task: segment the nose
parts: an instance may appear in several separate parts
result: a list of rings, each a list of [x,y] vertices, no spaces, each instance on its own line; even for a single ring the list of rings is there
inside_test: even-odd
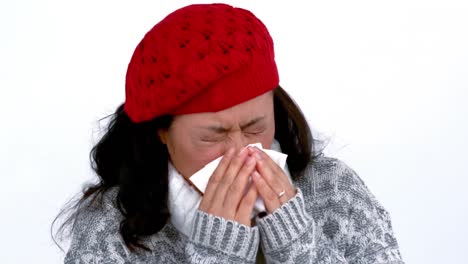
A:
[[[227,149],[231,148],[232,146],[238,152],[243,148],[248,145],[248,141],[247,140],[242,134],[243,133],[233,133],[228,143]]]

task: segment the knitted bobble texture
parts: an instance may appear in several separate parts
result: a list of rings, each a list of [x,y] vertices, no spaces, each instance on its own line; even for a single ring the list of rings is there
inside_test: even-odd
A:
[[[170,14],[152,28],[137,46],[129,64],[126,77],[126,94],[125,111],[134,122],[142,122],[166,114],[181,114],[219,111],[251,99],[275,88],[280,83],[274,57],[273,41],[267,29],[262,22],[249,11],[223,4],[200,4],[185,7],[177,10]]]

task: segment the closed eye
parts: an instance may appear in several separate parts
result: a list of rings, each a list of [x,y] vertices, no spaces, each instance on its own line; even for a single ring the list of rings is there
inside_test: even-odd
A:
[[[221,139],[201,139],[202,142],[216,142],[221,141]]]
[[[248,131],[244,132],[245,134],[250,135],[255,135],[253,136],[261,134],[265,131],[264,130],[260,130],[258,131]]]
[[[217,142],[222,141],[226,138],[223,136],[214,136],[212,137],[205,137],[201,138],[201,141],[204,142]]]

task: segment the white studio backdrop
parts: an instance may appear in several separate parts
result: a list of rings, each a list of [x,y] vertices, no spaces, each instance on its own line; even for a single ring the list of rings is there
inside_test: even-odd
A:
[[[467,263],[468,238],[468,199],[466,190],[468,183],[468,121],[468,2],[411,0],[387,1],[342,1],[225,1],[233,5],[250,9],[267,25],[274,39],[282,87],[290,92],[304,111],[313,129],[331,141],[325,153],[343,160],[357,172],[392,216],[393,227],[399,242],[402,255],[407,263]],[[0,168],[2,187],[0,194],[0,263],[62,263],[64,255],[53,243],[50,237],[50,224],[63,204],[81,189],[83,183],[93,178],[88,157],[90,149],[98,137],[100,127],[97,120],[111,113],[124,99],[124,84],[126,68],[135,47],[147,31],[167,14],[194,1],[53,1],[1,0],[0,5],[0,123]]]

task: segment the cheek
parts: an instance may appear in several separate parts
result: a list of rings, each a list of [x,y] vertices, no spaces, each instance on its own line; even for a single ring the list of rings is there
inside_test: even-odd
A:
[[[196,158],[195,158],[197,165],[194,169],[193,173],[192,174],[199,170],[212,161],[221,156],[224,154],[223,149],[221,146],[212,146],[214,147],[204,148],[200,148],[198,152],[194,154]]]
[[[176,168],[184,177],[188,178],[207,164],[222,155],[223,151],[222,147],[217,146],[207,147],[201,147],[197,145],[190,142],[185,142],[185,144],[172,144],[170,147],[170,152],[171,160],[173,164]]]
[[[270,129],[260,136],[258,138],[257,142],[261,142],[263,147],[269,149],[270,149],[274,139],[275,130],[273,126],[273,129]]]
[[[270,149],[274,139],[274,133],[270,133],[272,134],[266,135],[259,141],[261,142],[263,147],[269,149]]]

